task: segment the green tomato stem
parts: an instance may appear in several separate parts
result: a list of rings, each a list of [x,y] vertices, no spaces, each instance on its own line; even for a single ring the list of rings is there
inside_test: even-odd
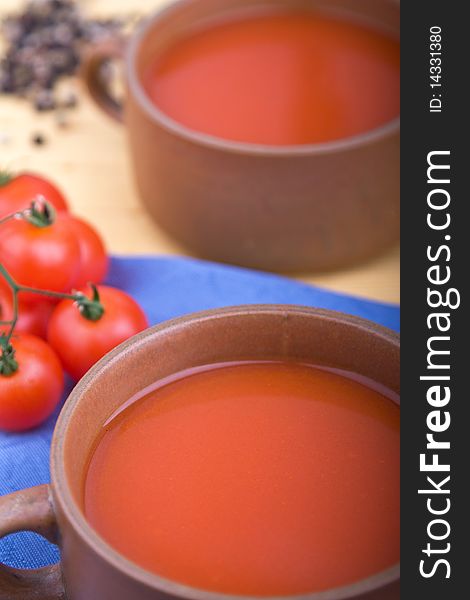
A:
[[[51,226],[55,222],[56,216],[56,212],[53,206],[42,197],[44,196],[38,195],[29,206],[21,210],[11,213],[0,219],[0,225],[15,219],[20,220],[24,220],[38,228],[43,228]]]
[[[15,350],[10,344],[6,342],[4,337],[0,335],[0,347],[1,351],[0,356],[0,376],[8,377],[14,374],[18,370],[19,366],[17,361],[15,358]]]
[[[22,218],[36,227],[41,228],[45,228],[53,225],[56,219],[56,212],[53,206],[48,202],[45,199],[42,195],[38,195],[29,208],[22,211]]]
[[[18,320],[18,297],[17,292],[14,292],[13,295],[13,318],[12,318],[10,327],[9,332],[7,335],[6,340],[7,345],[8,345],[10,341],[14,331],[16,325]]]
[[[16,324],[18,320],[18,301],[17,290],[13,289],[13,317],[10,321],[2,322],[0,323],[3,324],[10,325],[9,329],[7,334],[1,336],[1,341],[2,355],[0,355],[0,362],[2,367],[5,358],[5,354],[10,346],[10,341],[14,331]],[[3,367],[0,373],[4,374]],[[4,269],[1,264],[0,269]]]
[[[18,287],[17,283],[15,281],[11,276],[4,266],[0,263],[0,273],[4,278],[12,289],[12,290],[16,290]]]
[[[0,187],[1,187],[9,183],[13,178],[12,174],[9,171],[5,170],[0,170]]]
[[[48,290],[44,290],[18,284],[13,278],[4,266],[0,262],[0,274],[5,280],[11,289],[13,298],[13,318],[8,321],[0,321],[0,325],[9,325],[9,329],[7,335],[0,335],[0,376],[11,376],[18,368],[18,364],[15,358],[15,351],[11,344],[11,339],[13,334],[19,317],[18,304],[18,293],[25,292],[55,298],[72,300],[76,303],[81,315],[85,318],[92,321],[98,321],[103,315],[105,311],[104,307],[101,303],[98,290],[94,284],[90,284],[93,292],[91,300],[81,292],[69,294]]]
[[[95,284],[90,284],[93,293],[91,299],[90,299],[83,295],[77,302],[78,308],[82,316],[88,320],[93,321],[98,321],[103,317],[105,310],[103,305],[101,302],[98,290]]]
[[[75,301],[79,301],[83,297],[82,293],[69,294],[47,290],[44,290],[27,286],[17,285],[16,286],[18,292],[26,292],[34,294],[41,295],[54,298],[63,299],[69,299]]]
[[[13,278],[4,266],[0,262],[0,274],[5,280],[11,289],[13,298],[13,318],[8,321],[0,321],[0,325],[10,325],[9,330],[7,334],[2,337],[2,347],[5,349],[9,344],[18,320],[18,294],[22,292],[27,293],[54,298],[71,300],[77,303],[78,309],[84,318],[94,321],[99,320],[104,313],[104,308],[100,301],[98,292],[95,286],[92,284],[93,295],[92,299],[87,298],[82,292],[78,292],[69,294],[50,290],[45,290],[18,284]]]
[[[13,300],[13,318],[9,321],[2,321],[1,324],[10,326],[7,335],[0,335],[0,375],[5,376],[12,376],[18,369],[19,365],[15,358],[15,351],[10,342],[13,333],[18,320],[18,285],[3,265],[0,262],[0,274],[5,280],[12,290]]]
[[[11,213],[0,219],[0,225],[1,225],[9,221],[14,219],[18,219],[22,218],[23,212],[24,211],[21,211],[17,212]]]

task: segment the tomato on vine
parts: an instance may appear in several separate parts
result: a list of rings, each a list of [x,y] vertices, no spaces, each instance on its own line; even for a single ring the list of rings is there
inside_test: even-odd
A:
[[[47,340],[57,353],[66,371],[76,380],[82,377],[98,360],[115,347],[130,337],[147,328],[148,324],[145,314],[137,303],[126,293],[116,288],[105,286],[100,286],[84,297],[86,302],[67,300],[61,301],[55,308],[50,319],[48,327]]]
[[[58,292],[70,291],[79,275],[80,263],[80,246],[67,216],[60,213],[55,214],[48,204],[40,205],[33,204],[29,213],[20,219],[11,219],[3,223],[0,239],[0,252],[1,262],[15,281],[23,286]]]
[[[89,281],[101,282],[107,273],[109,259],[101,237],[90,224],[63,211],[57,212],[50,202],[35,196],[26,207],[9,203],[5,214],[0,214],[0,428],[16,432],[36,426],[51,414],[59,401],[63,390],[63,367],[76,379],[80,378],[92,365],[111,349],[148,326],[146,317],[139,305],[126,293],[114,288],[103,286],[97,288],[93,282],[86,291],[74,291]],[[55,308],[51,300],[61,300]],[[47,337],[47,343],[36,336]]]
[[[39,297],[33,301],[25,301],[19,293],[18,302],[18,319],[15,328],[15,333],[29,333],[45,339],[47,330],[47,325],[54,306],[51,301]],[[3,282],[3,278],[0,277],[0,321],[11,321],[14,315],[13,296],[12,290]],[[0,333],[6,333],[8,327],[0,325]]]
[[[61,364],[55,352],[45,341],[33,335],[26,334],[14,337],[13,343],[7,342],[5,337],[0,339],[0,428],[9,431],[21,431],[29,429],[39,424],[52,414],[61,398],[64,385],[64,379]]]

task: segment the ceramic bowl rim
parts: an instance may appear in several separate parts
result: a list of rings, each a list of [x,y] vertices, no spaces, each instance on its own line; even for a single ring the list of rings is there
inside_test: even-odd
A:
[[[398,116],[377,127],[355,135],[328,142],[281,146],[261,144],[230,140],[207,134],[190,128],[173,119],[155,105],[148,96],[139,78],[136,65],[139,51],[148,33],[164,18],[178,12],[184,6],[196,3],[200,0],[178,0],[167,6],[163,6],[141,22],[131,37],[125,55],[125,77],[130,92],[135,98],[140,107],[152,121],[156,123],[169,133],[187,142],[224,152],[257,156],[275,156],[282,157],[322,155],[339,152],[345,152],[389,138],[399,134],[400,126],[400,117]],[[399,0],[388,0],[399,6]]]
[[[140,345],[144,345],[153,339],[192,324],[198,324],[204,321],[243,315],[263,314],[276,314],[287,318],[293,314],[308,316],[322,320],[353,324],[357,328],[384,339],[395,347],[399,347],[399,334],[371,321],[336,311],[293,305],[261,304],[263,305],[244,305],[215,309],[193,313],[155,325],[131,338],[116,348],[99,361],[80,381],[71,392],[62,409],[55,427],[51,447],[51,477],[54,500],[59,502],[61,509],[75,532],[89,548],[105,561],[132,579],[138,581],[151,589],[189,600],[260,600],[260,597],[234,595],[207,591],[181,584],[159,576],[148,571],[122,556],[100,537],[88,523],[68,487],[63,456],[63,443],[67,433],[68,423],[73,417],[74,409],[83,394],[92,386],[94,381],[102,372],[114,367],[116,362]],[[398,580],[400,568],[398,563],[389,568],[350,585],[319,592],[287,596],[264,597],[263,600],[345,600],[361,593],[374,590]]]

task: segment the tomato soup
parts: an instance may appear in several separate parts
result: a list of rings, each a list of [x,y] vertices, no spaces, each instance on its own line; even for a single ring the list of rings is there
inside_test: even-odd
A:
[[[139,565],[166,578],[198,588],[232,594],[267,596],[311,592],[349,584],[392,566],[399,560],[399,409],[396,403],[375,389],[338,373],[296,363],[229,363],[200,369],[164,383],[131,401],[107,423],[91,457],[84,488],[84,512],[90,523],[115,549]]]
[[[295,145],[329,141],[356,135],[382,125],[399,115],[399,41],[388,34],[361,23],[316,12],[272,13],[268,12],[218,23],[189,34],[161,53],[145,71],[142,82],[153,103],[174,120],[192,129],[224,139],[272,145]]]

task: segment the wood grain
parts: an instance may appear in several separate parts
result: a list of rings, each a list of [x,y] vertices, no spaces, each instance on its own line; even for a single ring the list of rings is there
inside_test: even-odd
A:
[[[125,132],[123,128],[106,117],[90,101],[80,81],[73,81],[80,94],[80,107],[72,112],[68,128],[59,128],[52,114],[38,114],[25,101],[0,96],[0,166],[16,170],[26,169],[41,172],[53,179],[63,188],[75,212],[87,218],[100,229],[111,252],[115,254],[185,254],[185,250],[167,236],[150,218],[141,205],[135,189],[128,157]],[[346,270],[315,274],[302,274],[298,279],[334,290],[374,299],[395,302],[399,302],[399,248],[395,247],[372,261]],[[110,15],[136,13],[146,14],[167,3],[167,0],[82,0],[83,10],[96,15]],[[0,0],[0,17],[17,9],[19,0]],[[43,146],[34,146],[31,141],[34,134],[41,132],[47,141]]]

